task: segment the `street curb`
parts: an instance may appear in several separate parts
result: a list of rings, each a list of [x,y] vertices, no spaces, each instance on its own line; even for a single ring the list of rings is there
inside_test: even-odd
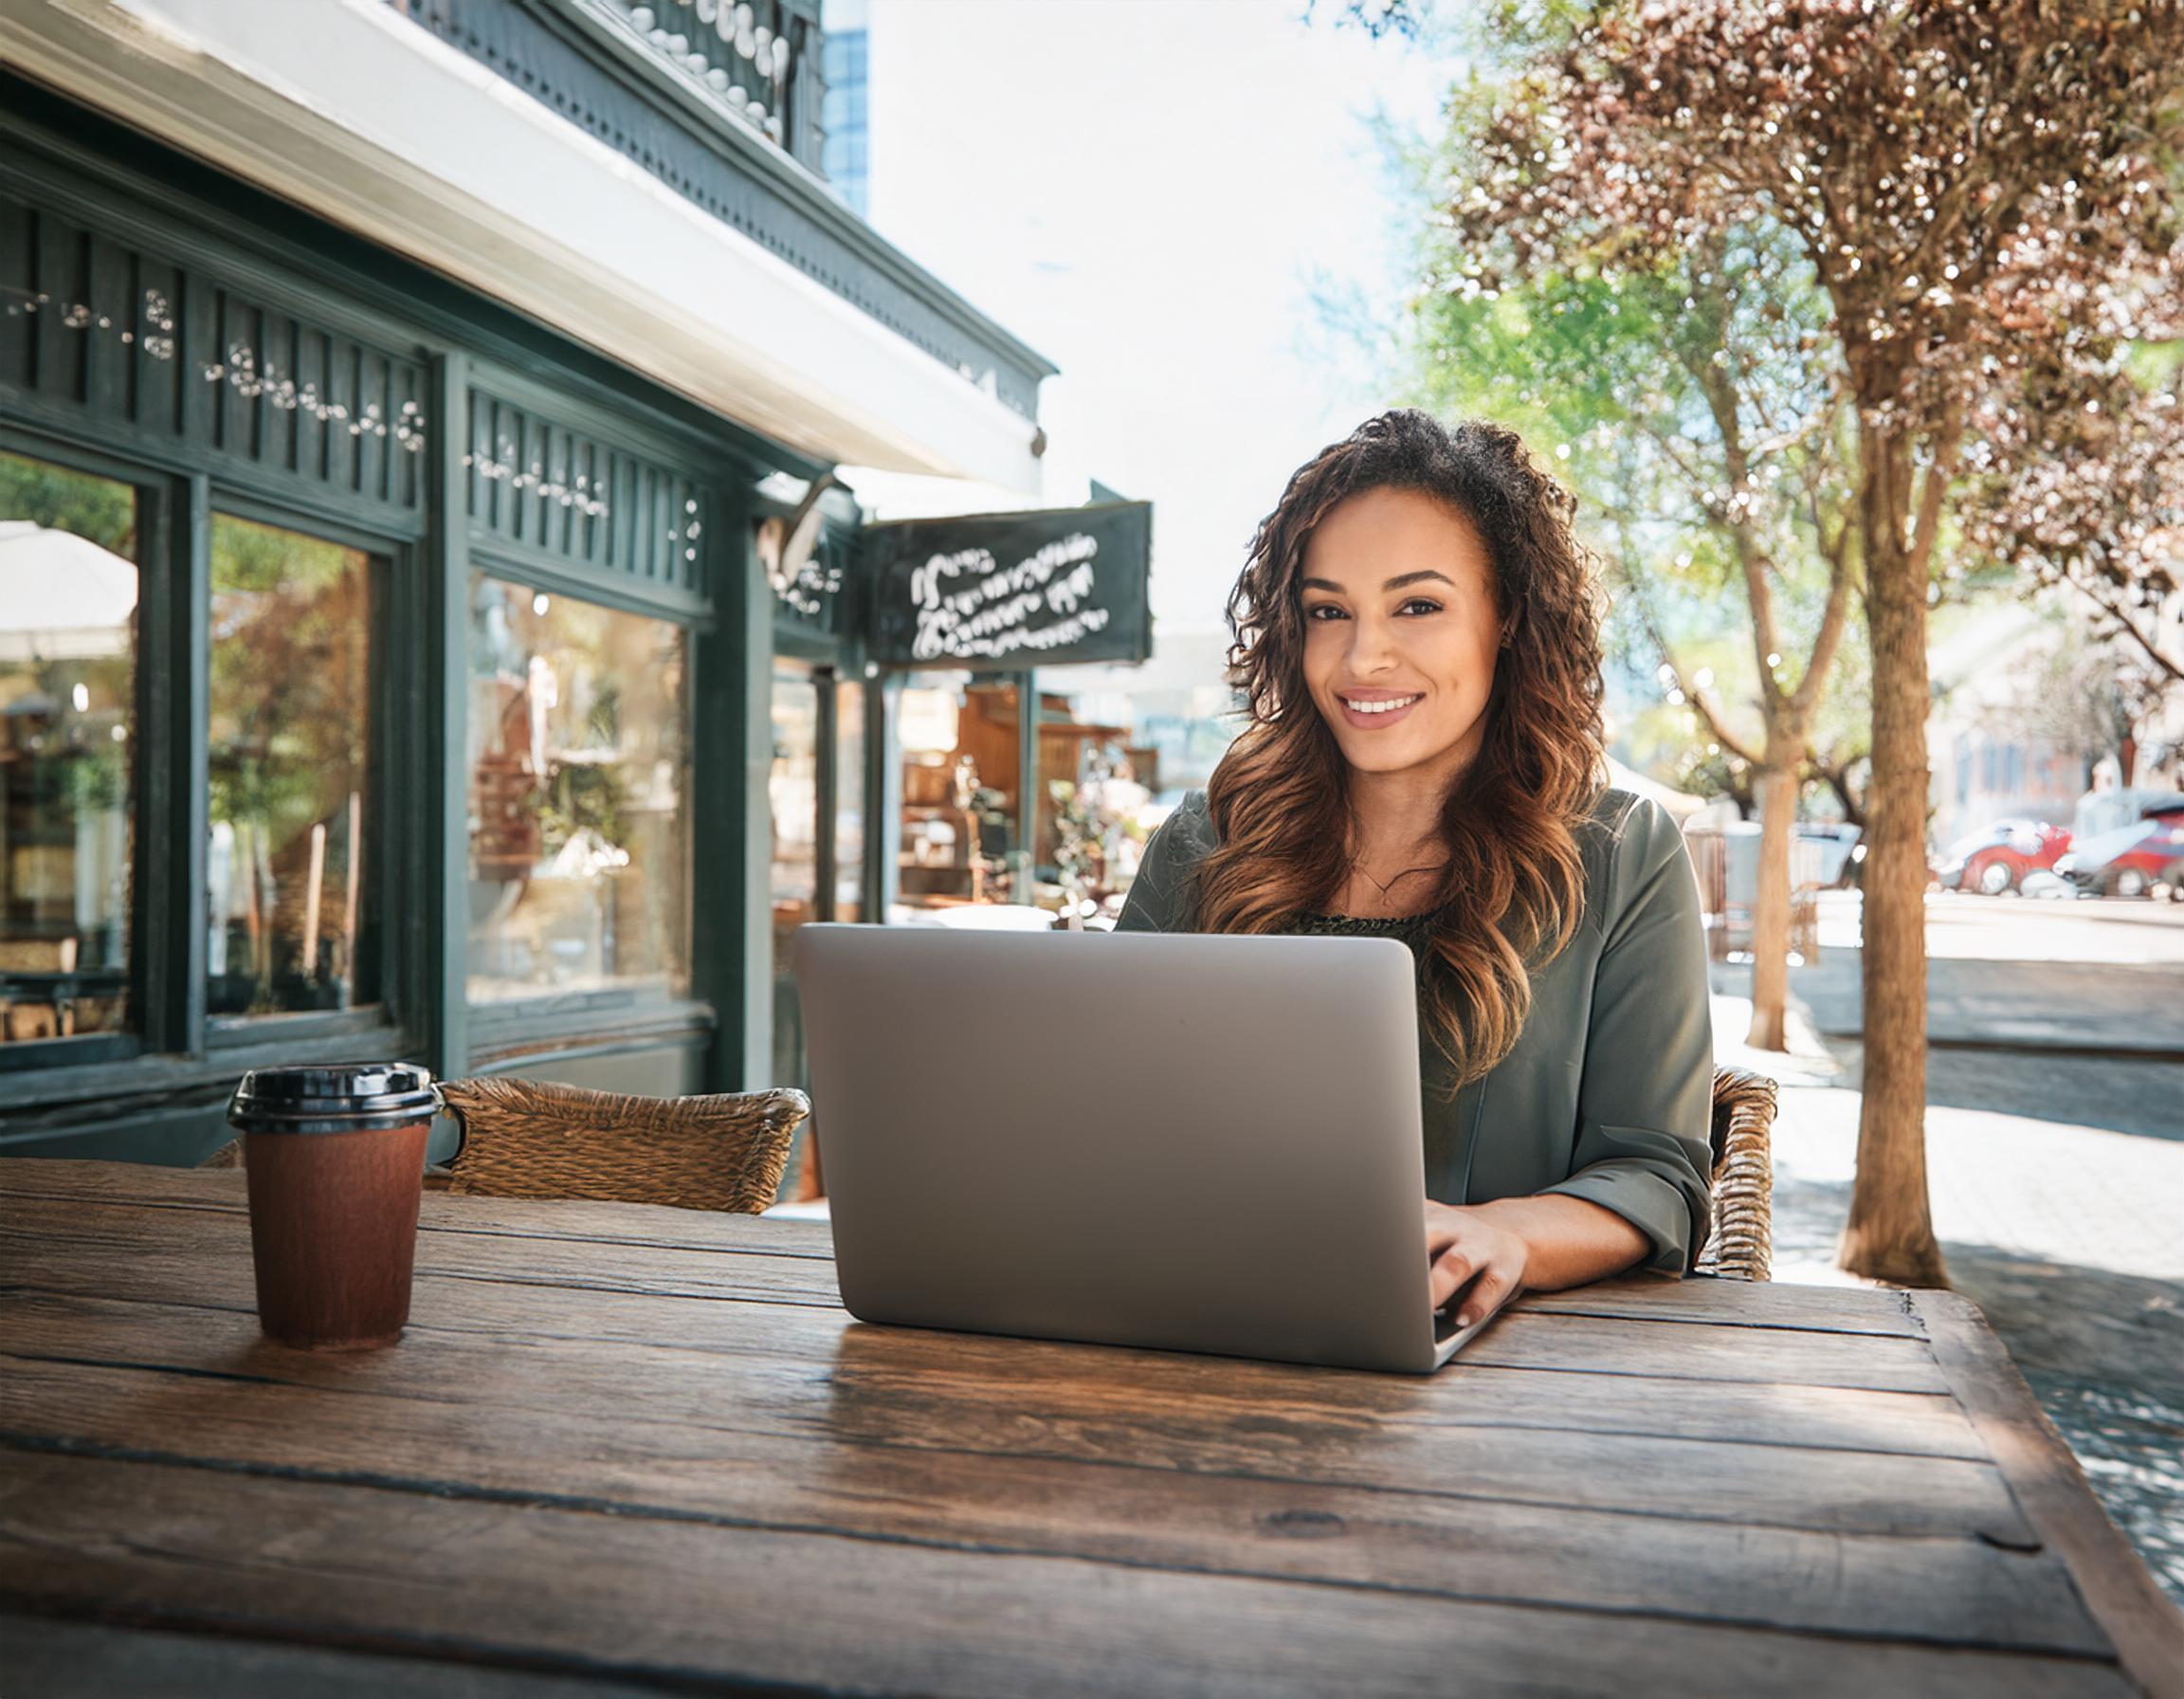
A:
[[[1966,1036],[1938,1036],[1929,1033],[1925,1040],[1928,1050],[1962,1050],[2031,1055],[2050,1055],[2096,1059],[2159,1062],[2184,1062],[2184,1048],[2151,1046],[2105,1045]],[[1820,1036],[1864,1042],[1863,1031],[1829,1030]]]

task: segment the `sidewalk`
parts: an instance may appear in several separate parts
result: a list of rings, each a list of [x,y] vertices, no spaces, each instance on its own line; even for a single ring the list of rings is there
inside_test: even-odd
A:
[[[2035,1051],[2054,1055],[2184,1058],[2184,905],[2155,903],[2058,903],[1928,892],[1926,900],[1928,1038],[1938,1053],[1951,1050]],[[1823,1036],[1856,1036],[1862,1030],[1860,892],[1827,891],[1820,894],[1818,960],[1790,968],[1791,989]],[[1714,990],[1737,993],[1749,983],[1726,983],[1718,967]]]
[[[1930,1090],[1926,1117],[1930,1189],[1937,1233],[1942,1240],[2157,1280],[2184,1282],[2184,1141],[2113,1131],[2099,1123],[2056,1120],[1935,1102]],[[1789,1017],[1791,1050],[1788,1055],[1748,1048],[1749,1000],[1717,992],[1713,1000],[1717,1063],[1768,1073],[1782,1085],[1776,1144],[1777,1192],[1787,1176],[1811,1198],[1790,1221],[1776,1210],[1777,1265],[1832,1264],[1834,1235],[1847,1211],[1861,1100],[1857,1040],[1822,1039],[1793,998]],[[1809,1206],[1830,1197],[1833,1215]]]
[[[1930,1102],[1925,1119],[1931,1207],[1954,1288],[1979,1306],[2076,1453],[2106,1508],[2172,1595],[2184,1602],[2184,1140]],[[1774,1141],[1775,1281],[1810,1284],[1863,1284],[1834,1267],[1834,1250],[1851,1197],[1860,1104],[1856,1041],[1821,1040],[1809,1017],[1793,1004],[1788,1054],[1745,1046],[1751,1006],[1744,996],[1713,996],[1717,1065],[1756,1069],[1782,1087]],[[2110,1065],[2161,1076],[2184,1076],[2184,1066],[2151,1061]]]
[[[1938,1047],[1969,1046],[2116,1054],[2139,1053],[2184,1060],[2184,997],[2175,964],[1936,959],[1927,963],[1929,1041]],[[1817,964],[1791,969],[1792,992],[1809,1007],[1816,1031],[1830,1035],[1858,1033],[1862,1027],[1861,953],[1856,947],[1824,947]]]

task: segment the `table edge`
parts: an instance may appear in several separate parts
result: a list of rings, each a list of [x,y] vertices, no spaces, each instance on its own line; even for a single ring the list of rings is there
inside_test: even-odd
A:
[[[1960,1294],[1941,1288],[1914,1288],[1907,1291],[1914,1314],[1923,1323],[1937,1365],[1998,1470],[2029,1526],[2063,1559],[2087,1610],[2109,1636],[2125,1675],[2153,1699],[2184,1693],[2184,1611],[2169,1599],[2102,1506],[2066,1441],[2039,1405],[2021,1371],[1976,1305]]]

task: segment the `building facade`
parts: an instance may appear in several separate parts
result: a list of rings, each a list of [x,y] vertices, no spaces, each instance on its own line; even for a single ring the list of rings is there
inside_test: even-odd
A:
[[[864,657],[855,612],[863,514],[831,471],[855,464],[1036,492],[1042,357],[879,239],[820,178],[825,87],[817,0],[627,6],[620,0],[350,0],[285,12],[207,0],[70,1],[11,8],[0,32],[0,1152],[195,1161],[224,1140],[224,1100],[247,1066],[372,1055],[422,1060],[445,1076],[495,1072],[661,1094],[785,1083],[798,1057],[776,1044],[778,868],[809,858],[814,918],[857,918],[886,891],[858,822],[883,813],[887,692]],[[809,771],[782,772],[783,731],[815,753]]]

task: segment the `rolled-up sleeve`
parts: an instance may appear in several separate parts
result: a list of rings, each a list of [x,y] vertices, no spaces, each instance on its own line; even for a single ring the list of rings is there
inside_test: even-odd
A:
[[[1641,798],[1625,816],[1611,853],[1606,938],[1596,967],[1578,1100],[1578,1125],[1571,1175],[1544,1192],[1573,1196],[1602,1205],[1640,1228],[1653,1247],[1646,1270],[1673,1274],[1686,1273],[1710,1224],[1710,1126],[1714,1066],[1705,940],[1696,876],[1679,828],[1659,803]]]
[[[1118,931],[1189,931],[1192,907],[1190,887],[1195,864],[1211,843],[1210,823],[1204,812],[1204,793],[1191,792],[1150,836],[1115,927]]]

